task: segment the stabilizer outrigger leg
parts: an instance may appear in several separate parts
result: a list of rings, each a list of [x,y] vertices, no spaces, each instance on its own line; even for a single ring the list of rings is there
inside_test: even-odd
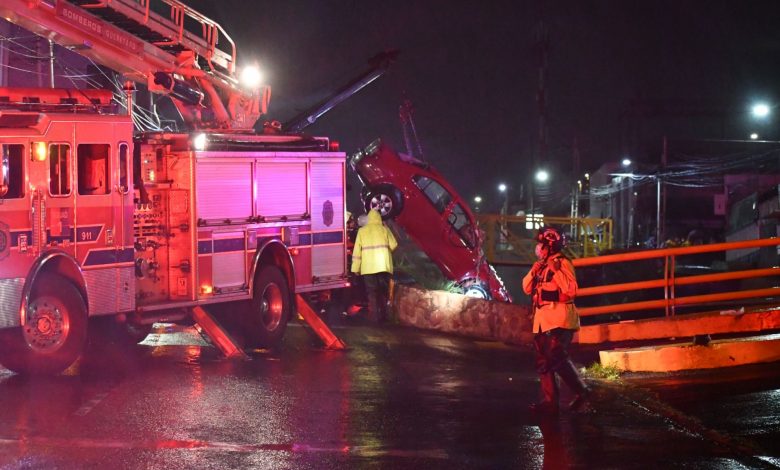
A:
[[[324,343],[325,349],[332,350],[347,350],[346,344],[334,334],[313,310],[301,295],[297,293],[296,298],[298,312]]]
[[[230,335],[206,310],[199,306],[192,307],[192,315],[197,324],[208,337],[215,346],[228,358],[234,358],[247,359],[248,357],[245,353],[242,348],[237,345],[235,341]]]

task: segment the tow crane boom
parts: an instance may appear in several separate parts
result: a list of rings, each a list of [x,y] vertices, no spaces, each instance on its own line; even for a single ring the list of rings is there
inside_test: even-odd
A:
[[[331,95],[283,124],[281,129],[287,132],[300,132],[307,127],[312,124],[323,115],[339,104],[352,96],[382,76],[396,59],[398,55],[398,50],[390,50],[378,54],[369,60],[369,68],[359,76],[348,83]]]
[[[0,4],[0,13],[5,19],[91,59],[124,75],[127,80],[146,84],[151,92],[169,95],[187,124],[194,129],[251,130],[261,115],[266,113],[270,95],[269,86],[258,90],[246,90],[240,87],[236,75],[236,45],[220,25],[177,0],[3,0]],[[200,27],[201,34],[193,33],[184,25]],[[220,40],[224,40],[228,53],[217,47]],[[170,13],[166,18],[160,11]]]

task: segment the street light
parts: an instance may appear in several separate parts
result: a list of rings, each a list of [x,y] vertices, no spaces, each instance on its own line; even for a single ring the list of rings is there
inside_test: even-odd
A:
[[[771,110],[768,104],[760,102],[753,105],[751,109],[752,115],[757,118],[765,118],[770,115]]]
[[[504,199],[501,211],[502,216],[503,215],[507,214],[508,208],[508,186],[504,183],[500,183],[498,186],[498,190],[502,193],[504,194]]]
[[[480,213],[480,206],[482,202],[482,198],[480,195],[476,195],[473,199],[474,203],[474,211],[478,213],[479,211]]]
[[[631,165],[632,163],[632,161],[628,158],[623,158],[621,162],[622,166],[627,167]]]
[[[535,177],[536,180],[541,183],[547,182],[549,178],[549,174],[546,170],[542,169],[541,169],[536,172]]]
[[[756,133],[751,133],[750,135],[750,139],[753,140],[757,140],[759,137],[760,136]]]

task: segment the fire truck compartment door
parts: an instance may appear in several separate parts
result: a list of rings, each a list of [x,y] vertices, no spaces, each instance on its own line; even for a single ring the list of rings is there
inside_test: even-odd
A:
[[[307,203],[307,170],[305,162],[271,162],[257,161],[257,215],[269,218],[287,217],[289,219],[300,219],[308,212]]]
[[[198,161],[197,166],[197,199],[198,217],[205,220],[246,219],[252,216],[252,166],[250,162],[212,161]]]
[[[212,260],[213,272],[213,284],[215,288],[221,289],[234,290],[246,287],[246,246],[245,231],[231,231],[229,232],[220,232],[214,233],[213,238],[214,252]]]
[[[311,196],[312,262],[312,275],[317,278],[340,276],[345,274],[346,258],[344,232],[344,185],[345,177],[343,161],[321,161],[313,160],[311,166]]]

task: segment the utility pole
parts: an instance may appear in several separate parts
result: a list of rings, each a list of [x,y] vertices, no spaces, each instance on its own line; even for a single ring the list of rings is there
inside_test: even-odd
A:
[[[530,215],[535,227],[535,216],[536,212],[535,203],[536,184],[535,177],[535,173],[540,167],[540,163],[542,164],[547,161],[548,142],[547,129],[547,99],[546,82],[549,48],[549,32],[542,12],[540,15],[540,20],[537,28],[535,45],[538,55],[538,86],[536,96],[538,115],[538,130],[537,139],[538,148],[534,159],[530,177]]]
[[[668,141],[667,136],[663,136],[662,142],[661,166],[657,180],[657,211],[656,222],[657,228],[656,241],[659,246],[665,239],[665,225],[666,203],[666,194],[661,175],[664,172],[668,162]]]
[[[570,216],[573,222],[579,217],[579,201],[580,185],[578,181],[580,170],[580,155],[578,139],[575,135],[573,140],[572,149],[572,158],[573,162],[572,167],[573,180],[572,185],[571,208],[571,214]],[[576,233],[578,225],[572,222],[570,236],[571,234],[572,239],[577,239],[577,233]]]
[[[539,122],[538,123],[538,159],[534,162],[536,168],[540,162],[545,162],[547,157],[548,141],[547,131],[546,80],[548,62],[549,46],[549,32],[543,18],[539,23],[537,30],[536,41],[536,46],[538,53],[538,69],[539,79],[536,99],[537,101]]]

